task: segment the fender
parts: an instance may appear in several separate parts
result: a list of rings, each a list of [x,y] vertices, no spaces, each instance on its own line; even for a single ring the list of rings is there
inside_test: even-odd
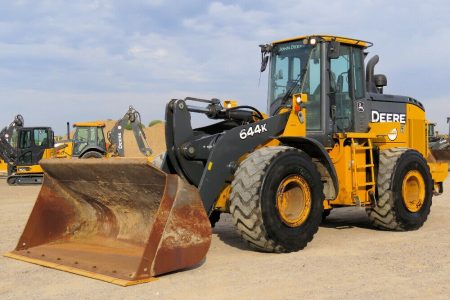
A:
[[[86,152],[90,151],[94,151],[98,152],[104,156],[106,152],[101,147],[95,146],[91,146],[86,148],[82,151],[78,157],[82,157]]]
[[[321,173],[322,177],[330,177],[333,184],[334,192],[329,193],[325,193],[325,189],[328,188],[324,186],[324,193],[327,199],[331,199],[332,200],[336,199],[339,189],[339,184],[336,171],[333,163],[326,150],[323,145],[318,142],[317,140],[306,137],[291,137],[277,137],[276,139],[280,141],[283,144],[289,146],[294,147],[303,151],[313,158],[318,159],[320,163],[324,166],[328,173],[329,174],[324,173],[320,168],[318,168],[320,173]]]

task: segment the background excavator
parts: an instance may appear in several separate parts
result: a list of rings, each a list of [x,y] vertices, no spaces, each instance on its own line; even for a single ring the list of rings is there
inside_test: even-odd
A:
[[[233,101],[210,100],[195,98],[173,99],[166,106],[166,136],[167,152],[158,169],[146,159],[46,160],[41,163],[45,173],[44,182],[30,217],[15,249],[6,256],[122,285],[129,285],[150,281],[157,275],[198,265],[205,257],[211,242],[211,226],[209,218],[215,212],[230,213],[238,232],[251,248],[265,252],[289,252],[301,250],[311,241],[326,213],[333,209],[348,206],[364,207],[373,226],[385,230],[406,231],[420,229],[429,215],[433,196],[442,193],[448,166],[431,158],[426,131],[427,122],[423,104],[411,97],[386,95],[383,90],[387,83],[386,75],[373,74],[379,56],[373,56],[364,67],[365,50],[373,44],[362,40],[324,35],[310,35],[278,41],[261,46],[261,72],[269,66],[269,86],[267,115],[248,105],[239,106]],[[191,128],[191,113],[202,114],[218,122],[199,128]]]
[[[54,144],[54,131],[49,127],[24,127],[24,120],[21,115],[17,115],[13,121],[0,132],[0,158],[6,163],[8,176],[7,180],[8,184],[27,184],[42,183],[43,171],[38,162],[42,159],[54,157],[55,153]]]

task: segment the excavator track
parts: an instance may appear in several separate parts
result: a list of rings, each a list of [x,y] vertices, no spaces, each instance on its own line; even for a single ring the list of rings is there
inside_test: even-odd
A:
[[[12,175],[7,177],[7,183],[10,185],[19,185],[38,184],[42,184],[43,176],[42,174],[32,174],[28,175]]]

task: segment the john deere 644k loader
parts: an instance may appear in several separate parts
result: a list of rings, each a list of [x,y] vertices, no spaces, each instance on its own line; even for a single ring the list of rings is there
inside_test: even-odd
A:
[[[333,36],[313,35],[283,40],[262,46],[262,71],[269,65],[268,115],[250,106],[237,106],[234,101],[205,100],[192,98],[170,100],[166,108],[166,136],[167,152],[160,170],[145,160],[108,159],[96,160],[45,161],[41,163],[45,173],[44,183],[28,222],[15,250],[7,256],[124,285],[148,281],[156,275],[197,265],[205,257],[211,238],[210,220],[213,224],[219,213],[231,213],[238,232],[255,250],[271,252],[292,252],[304,248],[317,231],[323,216],[336,207],[361,206],[366,208],[369,219],[375,227],[391,230],[414,230],[420,228],[428,217],[433,195],[441,194],[448,167],[432,158],[427,143],[425,109],[420,102],[410,97],[387,95],[382,92],[387,82],[385,75],[373,75],[378,56],[374,56],[364,67],[365,50],[372,44],[359,40]],[[199,113],[220,121],[209,126],[195,129],[191,127],[191,113]]]

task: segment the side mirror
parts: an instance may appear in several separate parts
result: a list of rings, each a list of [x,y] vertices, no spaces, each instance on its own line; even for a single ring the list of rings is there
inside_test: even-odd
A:
[[[261,63],[261,65],[260,72],[264,72],[267,66],[268,60],[269,60],[269,56],[265,55],[267,56],[263,56]]]
[[[330,41],[328,45],[328,58],[331,59],[336,59],[339,57],[340,51],[340,43],[335,41]]]
[[[374,74],[374,79],[375,85],[379,93],[383,94],[383,87],[387,86],[387,79],[385,75],[381,74],[376,74],[375,76]]]
[[[261,73],[265,71],[269,58],[271,52],[273,47],[271,44],[267,44],[263,45],[259,45],[259,46],[261,49],[261,66],[260,71]]]

